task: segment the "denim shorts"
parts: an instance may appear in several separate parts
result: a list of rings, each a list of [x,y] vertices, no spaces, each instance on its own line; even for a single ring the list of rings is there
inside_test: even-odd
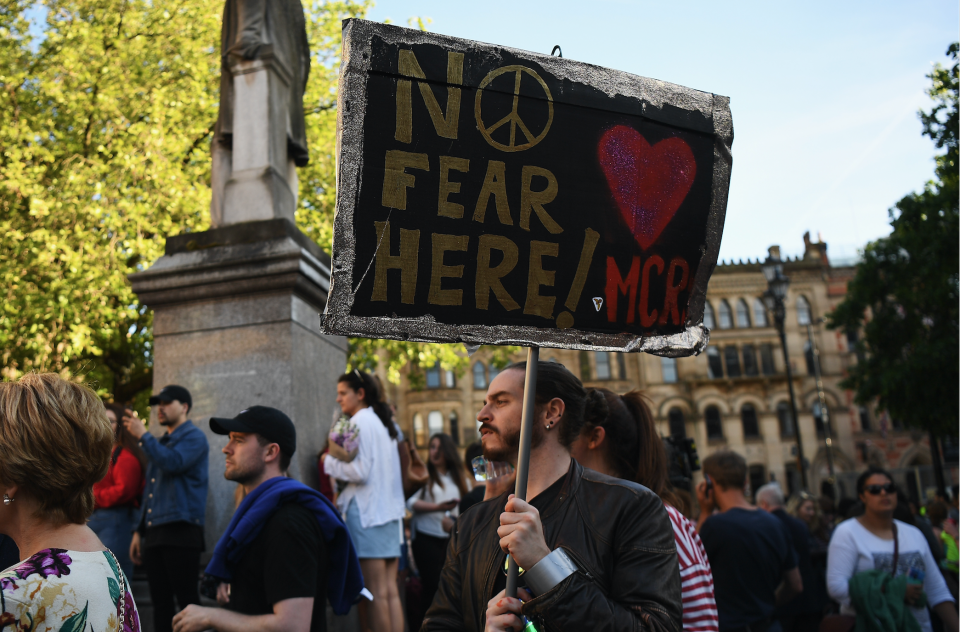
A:
[[[358,559],[391,559],[400,557],[400,539],[401,530],[399,518],[386,523],[364,529],[361,524],[360,515],[356,500],[352,498],[346,513],[346,525],[357,552]]]

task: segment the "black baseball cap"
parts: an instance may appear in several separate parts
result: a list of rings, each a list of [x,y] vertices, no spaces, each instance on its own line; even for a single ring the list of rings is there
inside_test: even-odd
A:
[[[277,443],[283,453],[289,456],[294,454],[296,447],[296,432],[294,424],[289,417],[278,409],[262,406],[253,406],[242,411],[234,418],[210,418],[210,428],[215,434],[226,435],[232,432],[255,433],[273,443]]]
[[[167,385],[158,394],[150,397],[148,401],[149,405],[151,406],[172,401],[178,401],[189,406],[192,411],[192,398],[188,390],[182,386],[174,385]]]

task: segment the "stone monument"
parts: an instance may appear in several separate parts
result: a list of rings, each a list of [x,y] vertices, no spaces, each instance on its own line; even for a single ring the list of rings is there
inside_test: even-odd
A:
[[[299,0],[228,0],[223,13],[221,107],[212,149],[214,194],[211,209],[212,230],[168,237],[164,255],[147,270],[129,276],[136,294],[154,313],[154,388],[180,383],[191,391],[195,405],[189,416],[207,435],[210,445],[210,481],[205,530],[208,556],[233,515],[235,483],[223,479],[225,438],[209,431],[210,416],[231,417],[253,404],[272,406],[285,411],[296,424],[298,444],[289,474],[313,487],[317,485],[317,455],[325,441],[335,408],[336,377],[346,368],[346,340],[319,334],[319,315],[325,308],[330,276],[330,257],[294,225],[298,167],[308,161],[302,100],[310,64],[303,11]],[[151,423],[151,432],[160,432],[159,424]]]

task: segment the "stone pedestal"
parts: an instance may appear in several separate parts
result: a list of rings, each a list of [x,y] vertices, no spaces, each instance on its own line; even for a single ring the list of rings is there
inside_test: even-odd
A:
[[[318,483],[317,454],[325,442],[335,408],[336,378],[345,370],[346,339],[321,335],[318,326],[329,288],[329,257],[288,220],[276,219],[234,225],[199,233],[168,238],[165,253],[149,270],[129,276],[135,292],[154,312],[154,391],[168,384],[179,384],[191,390],[194,406],[189,416],[206,434],[210,443],[209,490],[205,527],[208,556],[233,515],[236,484],[223,478],[225,437],[211,433],[209,417],[230,417],[255,404],[276,407],[290,416],[297,428],[297,448],[289,475],[315,488]],[[151,432],[161,431],[152,415]]]

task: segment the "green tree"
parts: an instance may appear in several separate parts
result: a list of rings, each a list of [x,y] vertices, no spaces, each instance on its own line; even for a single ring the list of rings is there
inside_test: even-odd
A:
[[[946,53],[954,60],[950,69],[938,64],[929,76],[933,85],[927,91],[934,103],[930,111],[920,113],[924,132],[942,152],[936,158],[935,180],[928,182],[922,191],[905,196],[889,211],[893,233],[868,245],[844,300],[829,317],[829,327],[850,332],[863,332],[856,346],[859,360],[842,385],[855,391],[858,404],[874,403],[905,423],[938,433],[956,433],[958,418],[957,384],[960,380],[960,340],[958,336],[958,134],[958,43],[952,44]]]
[[[92,384],[104,395],[145,406],[145,392],[152,384],[152,314],[133,294],[125,275],[149,267],[162,253],[166,236],[208,229],[210,161],[208,149],[217,115],[220,59],[219,47],[223,0],[44,0],[0,0],[0,283],[4,289],[0,323],[0,376],[10,380],[29,370],[55,371]],[[304,2],[313,59],[305,100],[311,163],[301,171],[297,224],[323,248],[330,251],[335,197],[336,94],[342,18],[364,16],[370,0],[314,1]],[[454,347],[387,341],[354,340],[352,364],[368,367],[385,358],[393,380],[408,363],[463,369],[468,359]],[[44,22],[32,28],[28,18],[39,6],[46,10]]]

